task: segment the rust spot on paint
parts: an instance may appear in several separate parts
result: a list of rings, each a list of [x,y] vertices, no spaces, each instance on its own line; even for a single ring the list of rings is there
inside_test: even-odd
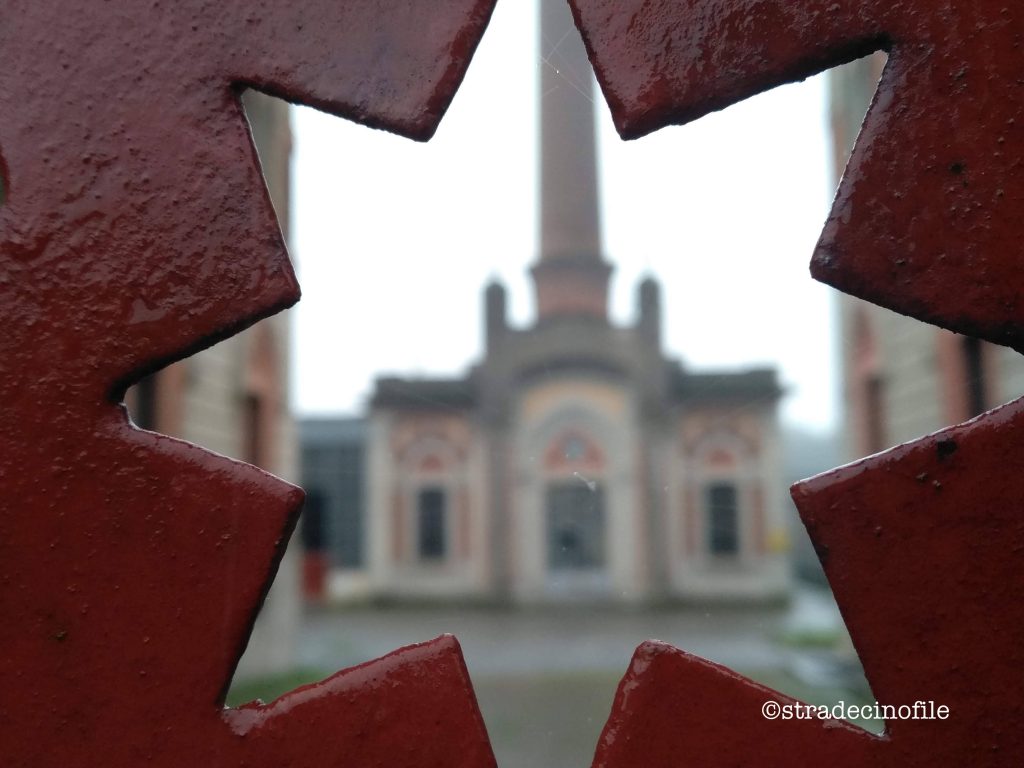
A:
[[[936,451],[940,461],[947,459],[955,453],[958,449],[958,445],[956,441],[952,439],[941,439],[936,444]]]

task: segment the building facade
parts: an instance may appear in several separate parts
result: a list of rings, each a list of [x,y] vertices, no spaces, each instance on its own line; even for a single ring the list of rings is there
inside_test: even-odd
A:
[[[1024,359],[1013,350],[937,328],[844,294],[839,299],[846,423],[846,458],[853,460],[967,420],[1024,393]],[[885,65],[886,55],[878,53],[829,72],[829,100],[836,180],[842,174]]]
[[[214,452],[240,459],[293,482],[298,482],[297,440],[288,404],[289,315],[283,312],[190,357],[159,370],[136,385],[126,394],[126,405],[136,426],[187,440]],[[290,670],[294,662],[293,650],[301,606],[299,582],[299,547],[289,547],[238,668],[238,678]],[[291,134],[288,104],[256,92],[246,92],[243,101],[267,185],[286,238],[289,212]]]
[[[448,378],[379,378],[365,418],[361,472],[365,515],[349,534],[360,539],[358,565],[366,593],[374,597],[496,600],[527,603],[586,599],[631,602],[667,599],[778,599],[790,586],[777,408],[781,392],[774,369],[697,373],[666,356],[661,339],[661,289],[652,277],[638,285],[635,323],[617,327],[608,318],[608,289],[613,267],[602,255],[591,68],[566,7],[557,3],[542,3],[541,32],[548,55],[541,71],[540,256],[531,270],[537,315],[530,327],[513,327],[507,319],[505,287],[495,281],[484,291],[484,354],[466,374]],[[307,490],[331,498],[321,471],[329,462],[323,442],[324,423],[304,425]],[[338,526],[323,522],[305,538],[319,545],[314,561],[328,555],[336,572],[347,570],[336,537],[347,533]],[[326,516],[338,520],[328,501]]]

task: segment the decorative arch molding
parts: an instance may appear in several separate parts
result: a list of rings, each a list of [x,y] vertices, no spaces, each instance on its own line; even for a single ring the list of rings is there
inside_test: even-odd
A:
[[[580,435],[585,439],[590,450],[600,456],[600,463],[605,472],[620,469],[625,456],[615,448],[615,437],[623,431],[598,410],[576,402],[553,408],[541,423],[522,431],[519,459],[522,474],[531,473],[542,474],[574,471],[567,466],[552,470],[547,463],[551,452],[560,440],[573,435]]]
[[[424,432],[412,439],[403,446],[397,457],[399,465],[403,468],[402,474],[407,477],[436,476],[440,474],[457,474],[465,471],[465,452],[444,435],[436,432]]]
[[[735,476],[756,471],[759,457],[755,446],[745,437],[735,430],[724,428],[718,428],[707,431],[691,445],[685,463],[691,473],[706,475],[726,475]]]
[[[631,410],[635,407],[624,389],[604,381],[570,377],[540,382],[521,396],[519,408],[532,416],[517,418],[513,436],[513,464],[510,524],[512,547],[512,595],[524,603],[571,597],[578,599],[601,598],[611,594],[637,600],[646,587],[642,550],[646,522],[636,509],[641,482],[638,458],[639,431]],[[578,532],[601,554],[578,561],[576,567],[561,561],[553,553],[558,547],[560,520],[571,526],[582,526]],[[589,466],[582,462],[551,462],[552,451],[573,434],[580,437],[596,460]]]
[[[552,475],[567,475],[576,472],[603,473],[606,465],[605,452],[600,445],[585,429],[575,426],[559,432],[549,444],[543,455],[542,463],[545,473]]]

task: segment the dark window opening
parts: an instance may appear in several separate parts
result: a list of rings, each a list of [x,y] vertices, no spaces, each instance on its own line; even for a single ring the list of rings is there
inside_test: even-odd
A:
[[[718,483],[708,487],[707,493],[708,515],[708,543],[710,554],[718,556],[736,555],[739,551],[738,496],[736,486],[731,483]]]
[[[243,436],[244,460],[255,466],[265,466],[263,422],[263,399],[257,395],[250,394],[245,397],[243,416],[244,421],[243,428]]]
[[[323,494],[316,490],[307,490],[301,517],[301,536],[304,549],[309,552],[318,552],[325,549],[326,539],[324,529],[325,498]]]
[[[865,416],[867,448],[869,453],[876,453],[886,449],[884,406],[884,391],[882,379],[877,375],[871,375],[864,381],[865,393]]]
[[[361,448],[346,448],[339,451],[338,469],[335,474],[335,483],[338,490],[334,519],[336,528],[335,539],[335,556],[337,564],[343,568],[356,568],[364,566],[363,535],[363,457]]]
[[[548,527],[548,565],[553,570],[584,570],[602,568],[605,562],[604,508],[602,488],[581,483],[568,483],[550,486],[547,493]]]
[[[154,373],[140,380],[132,389],[134,398],[132,413],[132,420],[139,428],[152,431],[157,431],[159,393],[158,374]]]
[[[982,341],[972,337],[964,337],[962,341],[962,353],[966,383],[966,404],[969,418],[987,411],[986,386],[984,364],[984,350]]]
[[[300,432],[302,436],[302,484],[308,494],[315,493],[321,496],[323,550],[333,568],[354,569],[365,566],[365,498],[364,479],[367,472],[364,457],[365,423],[358,419],[349,419],[333,424],[314,419],[300,420]]]
[[[427,488],[419,492],[417,505],[418,513],[418,552],[420,560],[433,560],[445,558],[447,547],[445,527],[446,507],[444,490],[437,488]]]

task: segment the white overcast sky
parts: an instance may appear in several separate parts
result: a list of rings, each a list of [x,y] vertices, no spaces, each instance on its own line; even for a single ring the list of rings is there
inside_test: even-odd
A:
[[[527,270],[536,257],[536,84],[538,55],[535,2],[500,3],[460,90],[432,142],[419,144],[306,109],[294,111],[295,148],[292,249],[303,291],[294,324],[292,401],[300,414],[359,413],[376,374],[456,374],[481,355],[481,290],[488,279],[497,275],[509,286],[512,322],[525,325],[534,314]],[[782,413],[787,422],[824,429],[837,423],[835,293],[808,277],[808,262],[832,198],[823,78],[781,88],[684,127],[673,127],[631,143],[616,136],[605,104],[597,93],[605,252],[615,264],[611,308],[614,321],[632,319],[635,283],[649,271],[663,281],[664,334],[667,351],[697,369],[776,364],[789,391]]]

